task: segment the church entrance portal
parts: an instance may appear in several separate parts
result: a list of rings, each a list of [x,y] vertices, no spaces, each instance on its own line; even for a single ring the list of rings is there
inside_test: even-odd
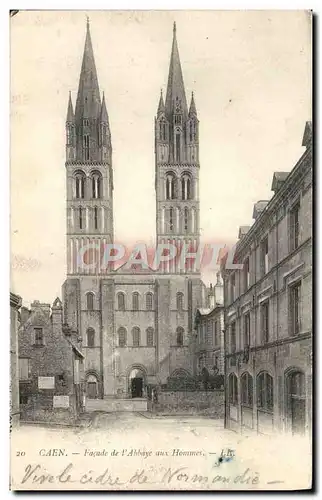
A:
[[[142,370],[138,369],[133,369],[130,374],[129,379],[130,391],[132,399],[133,398],[140,398],[144,397],[144,380],[145,376]]]

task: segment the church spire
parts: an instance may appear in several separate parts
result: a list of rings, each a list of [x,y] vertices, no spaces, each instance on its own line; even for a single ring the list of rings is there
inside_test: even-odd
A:
[[[105,95],[103,91],[102,105],[101,108],[100,121],[108,123],[108,115],[105,100]]]
[[[68,108],[66,122],[69,123],[74,122],[74,115],[73,106],[71,98],[71,92],[69,92]]]
[[[100,113],[101,105],[97,75],[93,51],[90,30],[89,19],[87,18],[86,36],[81,70],[75,111],[75,115],[76,121],[82,120],[84,118],[98,118]]]
[[[161,90],[159,102],[157,113],[157,117],[158,116],[163,113],[165,112],[165,107],[163,97],[163,93],[161,88]]]
[[[170,117],[176,107],[179,108],[185,117],[187,114],[187,105],[184,85],[182,71],[181,67],[176,34],[176,24],[174,21],[173,32],[173,39],[169,71],[168,81],[165,105],[165,110],[168,117]]]
[[[197,116],[197,114],[194,98],[194,94],[192,91],[191,101],[189,111],[189,117],[196,116]]]

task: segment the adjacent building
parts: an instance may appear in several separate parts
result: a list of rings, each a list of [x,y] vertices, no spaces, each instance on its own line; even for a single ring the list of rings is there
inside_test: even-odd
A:
[[[16,427],[19,422],[20,417],[19,408],[19,376],[18,353],[18,331],[20,320],[20,315],[19,311],[22,301],[20,296],[10,292],[10,422],[12,427]]]
[[[217,281],[215,285],[210,284],[208,291],[208,296],[207,307],[198,308],[195,317],[195,325],[196,335],[194,352],[195,364],[195,375],[200,376],[204,367],[211,376],[224,375],[224,313],[223,290],[223,283],[219,272],[217,275]]]
[[[272,187],[274,195],[270,201],[260,201],[255,204],[253,214],[254,222],[252,227],[240,227],[234,262],[235,266],[241,264],[241,269],[233,269],[223,265],[225,307],[226,427],[247,432],[270,433],[274,431],[303,433],[311,431],[312,399],[312,123],[307,121],[303,139],[305,151],[291,172],[274,172]]]
[[[80,333],[85,358],[86,390],[88,398],[143,398],[153,386],[167,384],[168,380],[178,374],[193,375],[193,358],[191,350],[196,308],[202,306],[202,282],[196,261],[183,264],[175,260],[154,271],[149,268],[104,267],[102,258],[107,245],[114,243],[113,182],[112,144],[108,112],[104,95],[100,94],[89,26],[87,22],[86,39],[75,109],[70,95],[66,123],[67,247],[67,278],[63,288],[64,320]],[[199,123],[193,94],[188,108],[179,55],[175,24],[165,101],[161,93],[154,123],[156,226],[156,240],[158,245],[170,243],[181,249],[186,245],[199,246]]]
[[[19,370],[20,404],[21,419],[26,420],[47,421],[60,419],[74,421],[82,410],[84,406],[84,372],[83,355],[77,332],[72,331],[62,320],[62,303],[58,297],[52,305],[34,301],[29,309],[21,307],[21,324],[19,330]]]

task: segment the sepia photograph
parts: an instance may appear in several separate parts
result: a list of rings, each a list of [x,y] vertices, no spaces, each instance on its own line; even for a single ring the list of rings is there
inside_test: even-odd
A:
[[[291,491],[312,489],[313,375],[312,331],[312,232],[313,177],[312,68],[313,13],[309,10],[19,10],[10,12],[10,489],[14,491],[118,490],[123,491]]]

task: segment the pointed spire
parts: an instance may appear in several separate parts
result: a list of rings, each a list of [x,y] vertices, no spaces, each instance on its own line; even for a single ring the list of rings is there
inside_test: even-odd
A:
[[[68,108],[66,122],[73,122],[74,120],[74,114],[72,101],[71,96],[71,92],[69,92]]]
[[[189,117],[196,116],[197,116],[197,114],[194,98],[194,92],[192,92],[191,101],[189,111]]]
[[[100,121],[103,122],[108,122],[108,115],[105,100],[105,95],[103,91],[102,103],[100,117]]]
[[[159,103],[158,107],[157,116],[161,115],[160,114],[165,112],[165,107],[163,97],[163,93],[161,88],[161,91]]]
[[[165,105],[166,114],[169,116],[174,110],[175,104],[178,103],[181,108],[181,112],[185,115],[187,115],[187,105],[184,85],[182,71],[181,67],[176,34],[176,23],[174,23],[173,28],[173,39],[169,71],[167,90]]]
[[[93,51],[90,30],[89,20],[87,16],[86,31],[86,35],[84,51],[81,69],[78,91],[76,103],[75,114],[76,122],[84,118],[98,118],[100,113],[101,105],[97,75]]]

